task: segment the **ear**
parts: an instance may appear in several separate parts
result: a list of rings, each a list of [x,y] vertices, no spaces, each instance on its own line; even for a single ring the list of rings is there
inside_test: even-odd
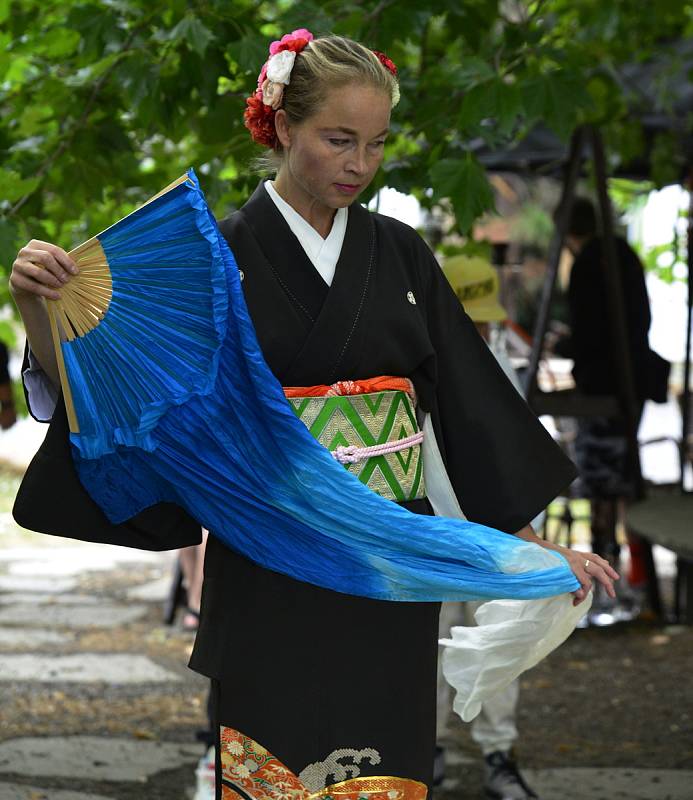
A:
[[[291,127],[288,118],[284,109],[278,109],[275,114],[274,122],[278,140],[284,149],[290,148],[291,140]]]

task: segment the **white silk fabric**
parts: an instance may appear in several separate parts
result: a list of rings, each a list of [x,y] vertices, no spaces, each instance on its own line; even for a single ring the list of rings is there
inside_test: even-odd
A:
[[[453,709],[466,723],[478,715],[483,701],[504,689],[520,674],[535,665],[565,640],[591,605],[592,594],[578,606],[573,606],[573,595],[566,593],[545,599],[519,600],[493,600],[482,604],[475,614],[476,626],[456,626],[451,629],[449,637],[438,642],[443,646],[442,661],[443,674],[456,693]],[[436,515],[466,519],[455,494],[444,466],[430,418],[427,413],[422,426],[424,436],[422,451],[427,496]],[[523,571],[554,566],[560,557],[540,546],[528,543],[528,547],[523,553],[523,562],[511,566],[511,571]]]

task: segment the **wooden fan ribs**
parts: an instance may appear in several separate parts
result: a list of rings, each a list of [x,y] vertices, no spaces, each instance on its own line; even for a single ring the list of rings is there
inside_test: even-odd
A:
[[[47,306],[58,367],[71,431],[75,433],[79,433],[79,428],[62,352],[61,342],[64,338],[71,342],[76,338],[84,336],[94,329],[104,317],[111,301],[113,292],[111,275],[106,255],[97,237],[93,238],[69,252],[79,269],[79,273],[60,289],[60,300],[47,300]]]
[[[112,297],[112,280],[106,256],[98,238],[94,238],[74,249],[70,254],[80,270],[79,274],[61,289],[61,300],[50,301],[50,306],[54,308],[60,321],[65,336],[70,342],[77,336],[83,336],[96,327],[105,315]]]

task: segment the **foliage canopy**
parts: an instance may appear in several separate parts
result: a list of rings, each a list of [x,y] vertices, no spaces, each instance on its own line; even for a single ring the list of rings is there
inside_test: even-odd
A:
[[[242,124],[243,101],[253,87],[271,39],[304,25],[317,34],[336,31],[388,53],[400,69],[402,100],[395,112],[385,162],[373,190],[385,184],[416,195],[425,206],[446,198],[452,203],[461,231],[494,202],[486,177],[470,150],[471,141],[500,147],[518,141],[539,121],[566,138],[579,123],[590,122],[604,127],[614,161],[629,160],[644,146],[632,111],[634,100],[614,77],[620,65],[657,56],[669,70],[677,67],[671,42],[693,35],[693,1],[658,0],[656,14],[639,0],[429,0],[323,0],[260,2],[249,0],[0,0],[0,268],[7,271],[19,246],[31,237],[54,241],[68,248],[107,226],[194,164],[215,212],[222,216],[242,203],[258,181],[247,165],[259,153]],[[657,157],[662,170],[653,180],[667,180],[676,142],[662,136]],[[672,104],[671,81],[661,80],[656,101],[665,109]]]

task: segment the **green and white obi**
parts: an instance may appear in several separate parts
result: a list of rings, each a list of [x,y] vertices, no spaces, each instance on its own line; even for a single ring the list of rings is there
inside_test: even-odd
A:
[[[421,446],[422,434],[419,428],[411,398],[406,392],[390,390],[363,394],[311,397],[291,397],[289,401],[297,416],[306,426],[312,435],[364,484],[383,497],[399,502],[420,499],[426,497]]]

